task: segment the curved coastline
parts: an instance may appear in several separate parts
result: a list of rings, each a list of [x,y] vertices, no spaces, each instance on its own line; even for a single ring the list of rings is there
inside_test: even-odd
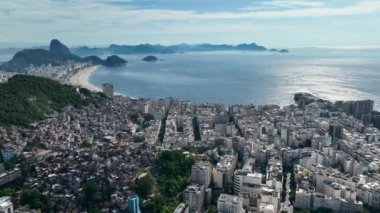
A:
[[[94,66],[90,66],[80,69],[77,73],[70,77],[69,81],[69,85],[70,84],[74,86],[79,86],[90,90],[93,91],[99,92],[103,90],[99,87],[91,83],[90,84],[89,78],[92,73],[97,69],[98,69],[99,65],[92,65]]]

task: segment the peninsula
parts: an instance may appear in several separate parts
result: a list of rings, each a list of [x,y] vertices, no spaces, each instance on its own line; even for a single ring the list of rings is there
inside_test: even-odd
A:
[[[37,69],[42,66],[50,66],[54,67],[70,65],[74,64],[103,65],[109,67],[113,67],[125,65],[128,62],[116,55],[109,56],[106,60],[102,60],[97,56],[88,56],[83,58],[79,56],[72,53],[69,48],[62,43],[58,39],[53,39],[50,43],[49,49],[27,49],[17,52],[11,60],[0,65],[0,70],[10,72],[22,72],[20,73],[30,72],[37,68]]]

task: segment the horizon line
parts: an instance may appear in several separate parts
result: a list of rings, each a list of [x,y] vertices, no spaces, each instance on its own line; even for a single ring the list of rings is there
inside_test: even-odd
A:
[[[159,45],[163,46],[186,45],[202,45],[206,44],[217,45],[229,45],[234,46],[242,44],[251,44],[255,43],[258,46],[262,46],[268,49],[280,48],[293,49],[305,49],[309,48],[330,49],[342,49],[349,50],[372,49],[370,50],[380,49],[380,45],[321,45],[309,46],[305,45],[299,46],[284,46],[268,47],[267,45],[254,42],[229,43],[213,43],[209,42],[195,43],[187,43],[185,42],[168,44],[156,43],[143,42],[139,43],[114,43],[93,45],[83,44],[69,44],[61,42],[70,48],[78,48],[82,47],[97,48],[106,48],[112,45],[129,45],[133,46],[140,45]],[[37,42],[16,43],[14,42],[10,43],[6,42],[0,42],[1,48],[2,50],[7,49],[23,49],[27,48],[48,47],[49,44]],[[10,46],[3,46],[7,44]]]

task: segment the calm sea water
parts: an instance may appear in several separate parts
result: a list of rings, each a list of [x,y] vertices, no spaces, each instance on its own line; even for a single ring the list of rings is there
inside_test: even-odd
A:
[[[232,104],[245,104],[252,103],[256,105],[268,104],[287,105],[293,103],[293,94],[299,92],[308,92],[323,98],[331,100],[344,100],[373,99],[378,110],[380,106],[380,51],[311,51],[300,50],[287,54],[228,52],[191,53],[167,55],[156,55],[161,60],[153,63],[141,61],[144,56],[138,55],[132,55],[121,56],[129,61],[128,66],[117,68],[111,68],[101,67],[90,76],[90,82],[99,86],[106,81],[114,84],[115,91],[121,93],[136,97],[147,97],[157,99],[171,96],[188,100],[198,103],[205,102]]]

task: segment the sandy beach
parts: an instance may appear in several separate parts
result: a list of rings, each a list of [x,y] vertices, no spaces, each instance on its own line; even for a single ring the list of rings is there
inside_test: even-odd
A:
[[[89,90],[94,91],[101,91],[101,88],[94,85],[89,82],[89,77],[93,71],[95,71],[98,67],[98,65],[94,66],[91,66],[83,68],[70,78],[69,82],[71,85],[78,86],[89,89]]]

